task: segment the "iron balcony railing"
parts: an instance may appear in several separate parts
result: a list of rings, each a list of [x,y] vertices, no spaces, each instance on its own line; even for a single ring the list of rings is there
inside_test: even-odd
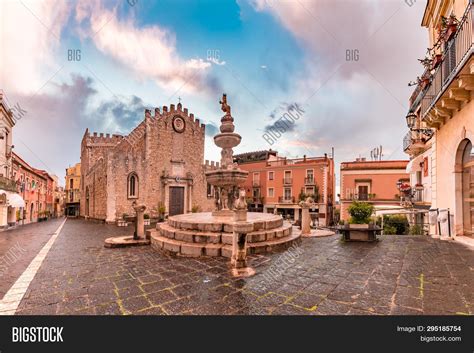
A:
[[[284,197],[279,197],[279,203],[295,203],[295,199],[294,195],[293,197],[286,197],[282,196]]]
[[[470,57],[473,52],[474,46],[474,42],[473,4],[470,0],[462,19],[459,22],[456,32],[450,40],[445,45],[442,58],[442,62],[437,66],[429,84],[425,90],[421,92],[422,96],[421,103],[421,117],[424,119],[429,111],[434,105],[445,91],[464,64],[466,60]]]
[[[314,177],[306,177],[305,180],[305,184],[308,185],[314,185],[315,182]]]
[[[283,178],[283,184],[286,185],[291,185],[292,183],[292,178]]]
[[[255,187],[260,187],[260,181],[258,180],[253,180],[252,182],[252,186]]]

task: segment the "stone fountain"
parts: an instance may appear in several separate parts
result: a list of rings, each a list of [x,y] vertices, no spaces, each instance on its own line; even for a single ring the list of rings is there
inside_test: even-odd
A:
[[[179,255],[195,257],[202,256],[221,256],[231,258],[234,269],[243,269],[247,268],[245,256],[249,254],[255,254],[286,249],[299,238],[301,234],[292,234],[292,224],[283,221],[281,216],[267,213],[247,212],[245,200],[245,190],[238,188],[247,180],[248,172],[240,169],[237,164],[233,162],[233,150],[241,141],[241,136],[235,132],[234,119],[231,114],[231,108],[228,104],[225,93],[219,103],[224,114],[221,120],[220,133],[214,137],[215,144],[222,149],[220,168],[206,172],[206,178],[208,183],[214,186],[215,192],[215,209],[211,212],[193,213],[171,216],[166,223],[159,223],[156,230],[148,230],[147,235],[151,240],[152,247],[157,250]],[[238,270],[238,274],[245,275],[243,270]]]

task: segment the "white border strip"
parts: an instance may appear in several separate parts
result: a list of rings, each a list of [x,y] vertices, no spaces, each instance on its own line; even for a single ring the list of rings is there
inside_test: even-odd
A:
[[[8,291],[0,302],[0,315],[14,315],[19,305],[31,282],[35,276],[53,244],[60,233],[67,219],[66,217],[54,234],[51,237],[32,261],[27,268]]]

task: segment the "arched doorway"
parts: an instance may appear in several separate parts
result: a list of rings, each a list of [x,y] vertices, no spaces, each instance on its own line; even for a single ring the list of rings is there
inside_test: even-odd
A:
[[[471,141],[466,139],[461,143],[465,146],[462,155],[462,208],[463,234],[467,236],[474,236],[474,147]]]

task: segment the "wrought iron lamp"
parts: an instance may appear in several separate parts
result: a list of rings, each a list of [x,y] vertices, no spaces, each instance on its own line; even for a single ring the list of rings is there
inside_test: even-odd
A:
[[[414,112],[409,112],[406,118],[407,125],[410,130],[410,131],[415,132],[421,133],[429,138],[434,135],[434,130],[430,128],[415,128],[416,124],[417,116]]]

